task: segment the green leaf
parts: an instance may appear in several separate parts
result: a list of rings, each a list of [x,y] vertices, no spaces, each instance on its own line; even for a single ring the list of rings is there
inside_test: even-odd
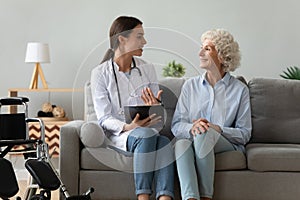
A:
[[[173,77],[180,77],[184,76],[185,72],[185,67],[181,64],[179,63],[177,64],[174,59],[173,61],[169,62],[163,69],[163,76],[166,77],[168,76]]]
[[[283,71],[283,72],[284,73],[279,76],[286,79],[291,79],[300,80],[300,69],[298,67],[294,66],[289,66],[291,67],[287,67],[287,71]]]

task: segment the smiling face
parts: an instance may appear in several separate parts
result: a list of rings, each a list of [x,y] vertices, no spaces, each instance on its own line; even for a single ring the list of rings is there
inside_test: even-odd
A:
[[[213,68],[213,67],[217,67],[220,71],[221,67],[221,61],[219,58],[218,53],[214,45],[211,40],[207,39],[205,39],[202,44],[199,54],[200,60],[200,67],[204,69],[209,70]]]
[[[119,36],[120,46],[120,48],[122,52],[122,54],[129,54],[133,56],[141,56],[142,54],[144,45],[147,43],[144,37],[144,30],[142,26],[143,25],[137,25],[131,32],[128,36],[129,37]]]
[[[219,69],[221,69],[222,60],[219,58],[218,53],[218,52],[215,47],[211,40],[207,39],[204,40],[199,53],[200,61],[200,67],[207,70],[215,66],[216,67]]]
[[[225,72],[222,66],[222,60],[219,56],[218,52],[215,46],[211,40],[209,39],[204,39],[199,53],[200,61],[200,66],[201,68],[206,70],[208,72],[207,73],[206,77],[210,84],[213,85],[225,75]]]

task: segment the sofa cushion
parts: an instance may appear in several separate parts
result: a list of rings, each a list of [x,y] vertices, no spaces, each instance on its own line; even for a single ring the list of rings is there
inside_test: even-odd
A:
[[[185,79],[183,78],[177,78],[167,77],[159,81],[160,89],[164,90],[163,91],[162,96],[162,100],[164,104],[165,108],[170,109],[175,109],[176,107],[177,101],[181,91],[181,87],[182,87],[185,81]]]
[[[251,142],[280,143],[300,143],[300,119],[299,115],[300,111],[300,81],[296,80],[271,79],[259,78],[254,78],[248,83],[250,94],[252,117],[252,122],[253,128]]]
[[[121,171],[132,172],[133,168],[132,164],[133,160],[132,156],[127,156],[116,151],[112,149],[106,148],[84,148],[81,152],[81,169],[93,170],[114,171]],[[245,156],[242,152],[238,151],[231,151],[227,152],[216,154],[216,163],[215,168],[217,171],[226,170],[240,170],[246,168],[246,160]]]
[[[122,154],[112,149],[108,148],[83,148],[81,152],[81,168],[83,169],[94,170],[115,171],[119,171],[132,172],[133,170],[133,157]]]
[[[161,129],[160,134],[166,136],[171,140],[175,137],[174,136],[171,131],[171,125],[178,98],[180,94],[181,88],[185,80],[186,79],[180,78],[167,77],[159,81],[159,86],[162,91],[163,89],[163,92],[161,96],[162,101],[164,105],[165,113],[166,113],[164,121],[164,126],[162,130]]]
[[[253,144],[248,144],[246,148],[247,156],[248,168],[251,170],[264,172],[267,171],[279,171],[283,172],[284,171],[289,172],[300,171],[300,145],[296,144],[269,144],[251,143]]]
[[[99,126],[97,122],[93,121],[87,121],[89,122],[85,122],[81,127],[80,136],[80,138],[85,147],[97,148],[105,145],[106,136],[105,135],[102,128]]]
[[[246,159],[245,154],[240,151],[228,151],[226,152],[218,153],[215,158],[216,160],[215,165],[215,169],[216,171],[227,170],[237,170],[246,169],[247,164],[246,163]]]

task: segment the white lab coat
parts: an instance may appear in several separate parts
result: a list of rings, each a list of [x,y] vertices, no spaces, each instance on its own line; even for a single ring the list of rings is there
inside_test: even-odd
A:
[[[155,70],[153,65],[147,63],[141,59],[137,58],[134,58],[137,67],[140,69],[142,75],[141,77],[137,69],[133,69],[129,79],[124,72],[119,72],[119,67],[115,62],[114,64],[121,100],[121,108],[120,106],[115,77],[111,60],[109,60],[99,65],[92,70],[91,79],[91,87],[94,106],[98,121],[104,130],[106,135],[110,140],[114,146],[126,150],[126,142],[130,131],[122,132],[123,127],[125,124],[125,120],[123,108],[124,105],[133,105],[144,104],[140,97],[141,89],[149,85],[156,96],[159,89]]]

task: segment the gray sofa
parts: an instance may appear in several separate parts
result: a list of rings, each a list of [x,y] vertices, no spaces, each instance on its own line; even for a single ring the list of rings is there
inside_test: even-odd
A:
[[[246,147],[246,155],[239,152],[228,152],[217,154],[216,159],[215,188],[214,200],[255,200],[259,199],[278,200],[288,199],[293,200],[300,200],[300,81],[273,79],[255,78],[248,82],[250,93],[252,112],[253,131],[251,140]],[[94,200],[119,199],[136,199],[134,192],[134,185],[132,171],[132,157],[108,148],[106,138],[102,136],[102,131],[95,121],[95,115],[91,99],[89,84],[85,87],[85,112],[86,119],[82,121],[72,121],[62,127],[60,135],[60,176],[71,194],[82,193],[90,186],[94,187],[95,191],[92,196]],[[173,139],[170,130],[170,124],[178,96],[184,79],[167,78],[159,82],[165,91],[162,98],[165,104],[165,108],[168,116],[162,133]],[[176,199],[180,199],[178,178],[175,182]]]

